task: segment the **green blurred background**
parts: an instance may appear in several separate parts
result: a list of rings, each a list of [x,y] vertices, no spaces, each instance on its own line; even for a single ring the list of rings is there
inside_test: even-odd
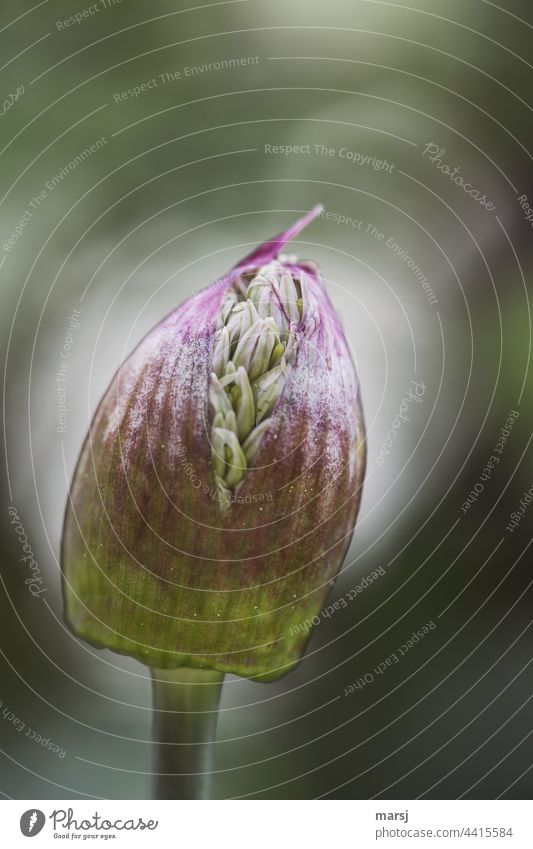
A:
[[[415,5],[358,0],[186,3],[168,2],[17,2],[0,4],[1,167],[0,334],[5,366],[0,647],[0,791],[12,798],[147,798],[149,794],[150,691],[147,670],[135,661],[93,649],[74,638],[63,625],[58,556],[67,486],[93,410],[121,360],[157,321],[188,295],[225,272],[245,253],[319,201],[330,215],[317,220],[292,247],[319,263],[357,359],[368,429],[368,472],[358,529],[330,600],[335,602],[379,566],[386,573],[330,618],[322,617],[299,669],[273,685],[227,678],[215,753],[214,796],[270,798],[418,798],[529,798],[533,790],[531,763],[531,507],[512,533],[505,528],[533,481],[531,450],[530,312],[531,230],[519,197],[533,198],[532,123],[533,14],[527,0],[413,1]],[[47,591],[33,598],[24,582],[29,574],[8,511],[17,508]],[[346,697],[347,685],[369,674],[429,620],[438,626],[384,673]],[[471,509],[460,509],[483,472],[511,410],[519,412],[500,459]],[[376,460],[412,380],[425,383],[422,403],[412,404],[381,466]],[[430,143],[444,150],[440,158],[495,205],[488,210],[450,179],[424,151]],[[65,431],[58,433],[58,371],[67,342]],[[310,153],[269,153],[265,145],[302,146]],[[55,753],[25,733],[30,728],[65,752]],[[27,209],[31,214],[12,246],[8,241]],[[72,310],[80,310],[78,328],[66,339]],[[437,300],[430,299],[412,265],[419,268]],[[371,167],[371,156],[391,167]],[[76,159],[100,138],[97,149]],[[339,223],[340,215],[362,224]]]

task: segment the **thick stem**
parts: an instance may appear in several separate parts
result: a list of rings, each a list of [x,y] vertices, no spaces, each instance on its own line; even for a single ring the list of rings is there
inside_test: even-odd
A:
[[[179,668],[175,669],[152,669],[153,699],[153,777],[154,799],[204,799],[209,798],[212,747],[215,737],[223,675],[215,670]]]

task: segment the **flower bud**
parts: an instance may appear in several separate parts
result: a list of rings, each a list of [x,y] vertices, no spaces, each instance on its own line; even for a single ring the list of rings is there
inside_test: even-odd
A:
[[[131,655],[155,668],[206,667],[264,680],[280,677],[300,660],[310,632],[298,626],[318,615],[348,548],[358,512],[365,465],[364,427],[357,379],[349,348],[316,266],[277,254],[320,210],[319,206],[281,235],[265,243],[238,264],[231,273],[190,298],[152,330],[119,369],[98,408],[79,459],[66,512],[62,553],[66,618],[75,633],[94,644]]]

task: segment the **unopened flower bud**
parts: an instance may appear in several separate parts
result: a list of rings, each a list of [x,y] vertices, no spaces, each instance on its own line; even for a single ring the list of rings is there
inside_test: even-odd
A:
[[[316,265],[278,254],[321,209],[317,208],[287,231],[260,246],[236,266],[232,272],[187,300],[150,332],[119,369],[96,412],[74,476],[65,519],[62,553],[66,618],[75,633],[96,645],[129,654],[155,668],[206,667],[264,680],[282,676],[300,660],[310,634],[300,623],[315,620],[348,549],[358,511],[365,465],[364,428],[357,377],[346,340]]]

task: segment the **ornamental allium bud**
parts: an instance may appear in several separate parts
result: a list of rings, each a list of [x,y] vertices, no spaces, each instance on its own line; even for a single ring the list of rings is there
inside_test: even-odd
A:
[[[281,677],[300,660],[310,633],[305,624],[319,613],[348,548],[358,512],[365,465],[364,427],[357,378],[347,342],[316,265],[278,254],[282,247],[321,211],[318,206],[288,230],[255,250],[227,275],[186,301],[151,331],[119,369],[96,412],[75,473],[65,520],[62,560],[66,617],[73,631],[93,644],[129,654],[155,668],[206,667],[264,680]]]

